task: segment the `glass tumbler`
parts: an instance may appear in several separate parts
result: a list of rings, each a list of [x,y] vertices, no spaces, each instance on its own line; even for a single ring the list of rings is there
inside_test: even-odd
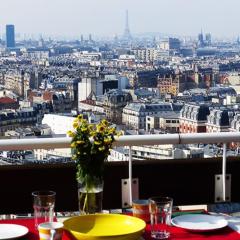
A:
[[[47,191],[36,191],[32,192],[33,200],[34,217],[35,225],[36,229],[40,223],[47,222],[53,222],[54,217],[54,213],[55,199],[56,194],[54,191],[50,191],[46,190]]]
[[[169,227],[171,224],[171,217],[172,211],[173,199],[169,197],[153,197],[149,199],[149,208],[151,224],[151,237],[155,239],[166,239],[170,237],[170,234]]]

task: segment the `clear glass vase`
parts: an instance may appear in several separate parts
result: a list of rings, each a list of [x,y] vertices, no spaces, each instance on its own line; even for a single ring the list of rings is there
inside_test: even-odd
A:
[[[78,192],[79,210],[80,214],[91,214],[98,213],[102,212],[103,189],[103,180],[98,178],[92,178],[91,180],[91,184],[84,182],[79,181],[78,184]]]

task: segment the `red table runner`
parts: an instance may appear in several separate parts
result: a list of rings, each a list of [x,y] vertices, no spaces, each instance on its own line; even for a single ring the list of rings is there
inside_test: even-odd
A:
[[[180,228],[174,227],[170,227],[171,236],[170,239],[173,240],[207,240],[205,239],[212,240],[240,240],[240,234],[228,227],[215,231],[204,233],[193,233]],[[35,230],[34,221],[33,219],[13,219],[11,220],[1,220],[0,223],[12,223],[21,225],[26,226],[29,230],[29,232],[27,236],[21,239],[33,240],[37,240],[39,239],[38,234],[39,233]],[[146,230],[143,235],[144,239],[149,240],[151,239],[150,234],[150,227],[148,224]],[[72,238],[66,233],[64,233],[63,238],[63,240],[72,240]]]

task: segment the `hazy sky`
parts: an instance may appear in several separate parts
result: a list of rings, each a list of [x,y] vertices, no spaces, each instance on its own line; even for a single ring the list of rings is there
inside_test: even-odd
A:
[[[158,32],[182,35],[196,35],[202,28],[204,32],[211,32],[213,36],[236,36],[240,34],[240,0],[0,0],[0,32],[4,33],[6,23],[11,23],[15,25],[16,32],[30,34],[30,33],[48,35],[80,36],[82,34],[88,34],[110,36],[122,34],[125,26],[125,12],[127,8],[129,12],[129,22],[131,33],[154,32]]]

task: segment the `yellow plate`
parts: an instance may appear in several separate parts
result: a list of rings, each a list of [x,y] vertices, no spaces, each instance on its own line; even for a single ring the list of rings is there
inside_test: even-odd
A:
[[[81,240],[81,239],[88,240],[97,240],[101,239],[114,240],[135,240],[139,239],[143,232],[146,226],[145,222],[141,219],[125,215],[117,214],[94,214],[90,215],[83,215],[75,217],[70,218],[64,221],[64,228],[72,234],[76,239]]]

